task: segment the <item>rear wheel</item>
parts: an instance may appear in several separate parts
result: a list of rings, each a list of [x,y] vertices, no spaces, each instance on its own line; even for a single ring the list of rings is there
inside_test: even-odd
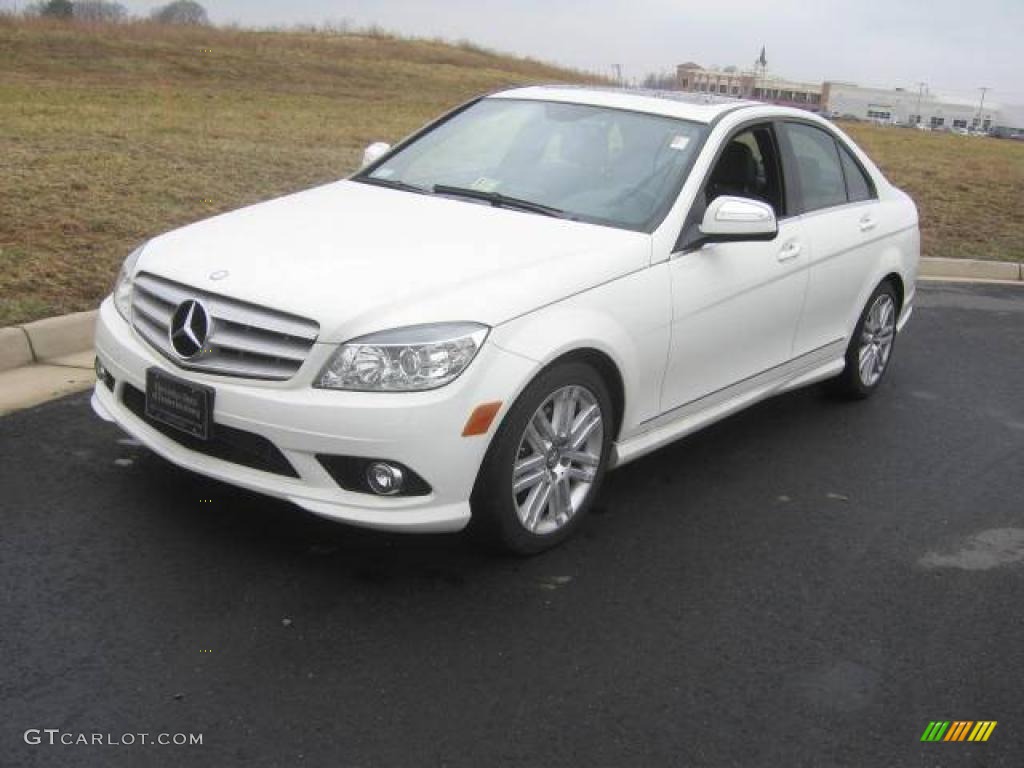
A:
[[[842,374],[834,380],[836,388],[841,394],[854,399],[868,398],[880,385],[888,368],[895,342],[898,310],[898,300],[894,287],[888,282],[883,282],[874,292],[864,308],[846,352],[846,366]]]
[[[613,419],[610,395],[604,382],[593,368],[581,362],[566,362],[549,368],[530,384],[515,403],[497,433],[481,469],[473,495],[473,530],[491,544],[518,554],[538,553],[563,541],[579,527],[596,494],[607,465]]]

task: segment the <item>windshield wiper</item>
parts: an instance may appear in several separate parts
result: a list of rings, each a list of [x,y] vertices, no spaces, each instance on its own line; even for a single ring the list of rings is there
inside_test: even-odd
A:
[[[371,176],[360,176],[353,180],[373,185],[406,191],[422,194],[429,194],[429,190],[425,188],[398,180]]]
[[[513,208],[559,218],[568,218],[567,214],[564,210],[520,198],[507,196],[497,192],[491,192],[470,188],[438,184],[433,187],[433,193],[459,196],[489,202],[492,206]]]

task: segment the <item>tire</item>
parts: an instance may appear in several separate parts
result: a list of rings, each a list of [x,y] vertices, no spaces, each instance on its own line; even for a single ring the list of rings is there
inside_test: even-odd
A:
[[[559,544],[578,530],[597,494],[606,471],[615,421],[611,397],[603,378],[588,364],[576,361],[557,363],[540,373],[519,396],[496,433],[478,475],[471,500],[472,509],[471,532],[486,545],[520,555],[536,554]],[[560,415],[569,411],[572,415],[568,421]],[[571,420],[573,428],[565,429]]]
[[[845,356],[846,364],[843,373],[830,382],[832,391],[849,399],[861,400],[870,397],[880,386],[890,366],[895,345],[896,331],[900,302],[893,285],[886,280],[878,286],[869,299],[860,317],[850,340]]]

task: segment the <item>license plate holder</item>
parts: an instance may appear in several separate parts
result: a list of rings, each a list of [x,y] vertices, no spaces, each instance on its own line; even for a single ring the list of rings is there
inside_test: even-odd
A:
[[[181,379],[170,375],[156,368],[149,368],[146,373],[145,413],[148,417],[201,440],[209,440],[212,432],[212,417],[215,392],[214,388]]]

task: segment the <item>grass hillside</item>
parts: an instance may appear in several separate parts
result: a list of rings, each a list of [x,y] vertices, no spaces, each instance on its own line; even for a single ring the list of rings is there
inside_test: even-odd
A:
[[[443,111],[476,94],[512,84],[581,81],[585,76],[534,61],[498,55],[469,45],[399,39],[383,34],[343,34],[176,28],[143,23],[108,26],[0,18],[0,326],[65,312],[93,308],[107,291],[125,254],[147,237],[206,216],[338,178],[355,169],[364,146],[375,139],[396,140]]]
[[[586,76],[533,61],[503,56],[468,45],[401,39],[382,34],[348,34],[164,27],[145,23],[105,26],[0,17],[0,326],[94,306],[107,293],[122,258],[143,239],[189,221],[341,177],[355,168],[362,148],[373,139],[395,140],[467,97],[511,84],[582,81]],[[855,124],[847,127],[896,182],[914,195],[921,209],[926,255],[1024,259],[1024,143],[923,133]]]

